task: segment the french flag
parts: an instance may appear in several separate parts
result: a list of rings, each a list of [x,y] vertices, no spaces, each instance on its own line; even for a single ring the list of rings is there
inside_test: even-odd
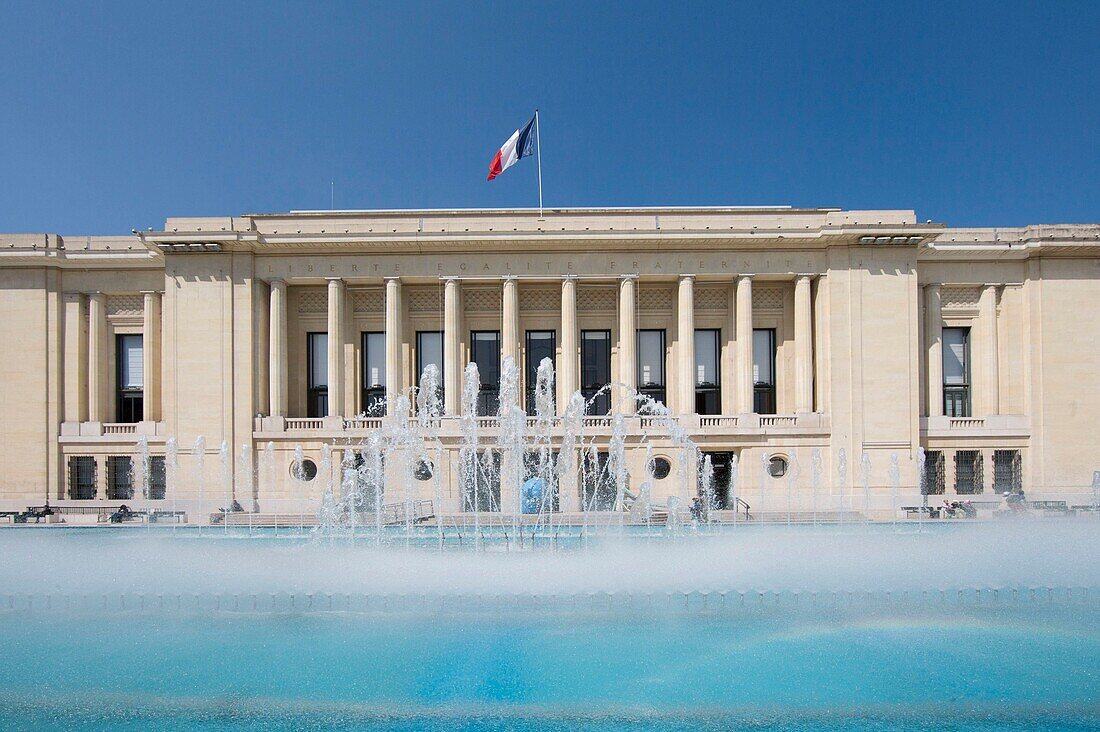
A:
[[[512,134],[496,153],[491,162],[487,180],[491,181],[522,158],[532,154],[534,146],[534,139],[532,135],[532,130],[535,123],[535,116],[530,121]]]

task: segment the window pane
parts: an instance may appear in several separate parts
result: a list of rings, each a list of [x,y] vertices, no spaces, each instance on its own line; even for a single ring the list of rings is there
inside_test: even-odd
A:
[[[500,372],[500,336],[498,331],[481,331],[472,333],[472,360],[477,364],[482,388],[498,388]]]
[[[364,350],[363,359],[364,366],[363,381],[363,387],[367,389],[378,388],[384,388],[386,379],[385,358],[385,333],[363,333],[363,346]]]
[[[637,376],[639,388],[665,387],[665,330],[639,330],[637,336],[638,344],[637,348],[638,352]]]
[[[534,389],[539,365],[544,358],[548,358],[553,362],[555,354],[555,331],[527,331],[526,375],[527,389]]]
[[[695,331],[694,337],[695,341],[695,374],[696,384],[702,386],[713,386],[718,384],[718,377],[719,353],[718,348],[719,330],[704,329]]]
[[[308,337],[309,341],[309,388],[327,388],[328,383],[327,362],[327,333],[309,333]]]
[[[774,385],[775,335],[774,329],[754,329],[753,334],[753,380],[755,384]]]
[[[429,365],[435,365],[441,382],[443,371],[443,346],[442,331],[425,331],[417,333],[417,381],[418,385],[425,368]]]
[[[118,338],[119,388],[124,389],[143,389],[143,343],[141,335],[120,335]]]
[[[969,328],[944,328],[943,333],[943,375],[945,384],[968,384],[969,346]]]
[[[555,357],[556,335],[554,331],[526,331],[526,346],[525,383],[527,410],[529,414],[535,414],[535,394],[538,368],[543,359],[549,359],[553,364]]]
[[[606,331],[582,331],[582,383],[585,388],[599,388],[610,382],[610,333]]]

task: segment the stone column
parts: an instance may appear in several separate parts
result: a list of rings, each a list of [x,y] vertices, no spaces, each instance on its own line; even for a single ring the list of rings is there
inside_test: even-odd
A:
[[[70,293],[65,295],[65,353],[64,368],[65,372],[64,411],[64,422],[85,422],[88,418],[88,332],[85,326],[85,319],[87,311],[87,297],[81,293]]]
[[[729,415],[738,413],[737,343],[736,338],[737,328],[736,315],[737,311],[736,302],[736,284],[734,280],[729,284],[727,294],[727,314],[723,329],[722,357],[720,362],[721,394],[721,404],[722,414]]]
[[[622,385],[621,408],[625,414],[634,414],[636,404],[633,398],[637,389],[636,324],[636,299],[637,277],[633,275],[626,275],[621,279],[619,297],[619,381]]]
[[[518,293],[517,280],[512,277],[508,277],[503,281],[502,294],[501,356],[502,367],[500,371],[503,375],[503,364],[506,359],[511,357],[517,370],[520,369],[519,318]],[[522,376],[518,372],[517,377]]]
[[[571,396],[579,387],[577,372],[579,361],[577,319],[576,312],[576,278],[568,275],[562,282],[561,349],[561,360],[558,372],[559,395],[558,406],[560,414],[564,414]]]
[[[339,278],[328,278],[327,362],[328,390],[328,417],[340,417],[343,411],[345,394],[344,371],[344,339],[346,300],[345,282]]]
[[[402,286],[399,278],[387,278],[386,283],[386,318],[385,322],[386,334],[386,386],[387,414],[391,415],[395,412],[396,401],[402,390],[402,375],[403,371],[402,356],[402,309],[401,296]]]
[[[753,383],[753,317],[752,274],[743,274],[738,277],[736,294],[737,352],[737,387],[739,413],[750,414],[754,412]]]
[[[694,337],[694,275],[681,275],[679,279],[677,308],[678,326],[678,356],[679,372],[676,376],[678,386],[676,412],[682,414],[692,414],[695,410],[695,389],[696,383]]]
[[[143,420],[156,422],[161,418],[161,296],[159,292],[148,291],[143,293]]]
[[[985,285],[982,290],[979,305],[979,315],[982,325],[982,364],[984,392],[982,415],[999,415],[999,352],[997,310],[999,285]]]
[[[104,422],[107,418],[107,368],[108,364],[107,353],[107,332],[106,297],[102,292],[96,292],[89,296],[88,393],[88,420],[94,422]]]
[[[795,398],[795,413],[808,413],[813,411],[813,355],[811,301],[811,277],[807,275],[800,275],[796,278],[795,289],[794,318],[796,367]]]
[[[927,357],[927,416],[932,417],[944,416],[943,394],[942,314],[941,289],[940,284],[930,284],[925,287],[925,341]]]
[[[270,283],[269,344],[269,409],[272,417],[286,417],[288,412],[287,330],[287,302],[286,281],[274,278]]]
[[[462,371],[460,345],[461,316],[460,301],[460,283],[454,279],[447,279],[445,283],[444,300],[444,361],[443,366],[444,412],[448,415],[458,415],[460,411],[461,397],[461,375]]]

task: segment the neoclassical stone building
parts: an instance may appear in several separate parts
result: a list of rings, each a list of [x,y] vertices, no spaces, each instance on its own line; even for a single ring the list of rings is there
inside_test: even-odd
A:
[[[167,220],[164,229],[123,236],[0,235],[4,349],[0,357],[0,498],[6,506],[85,505],[171,501],[201,513],[235,500],[265,512],[318,496],[324,474],[304,481],[293,471],[297,449],[312,473],[327,442],[335,451],[334,479],[339,486],[341,459],[394,418],[398,395],[414,390],[426,365],[438,368],[443,409],[432,473],[441,479],[442,513],[468,510],[458,464],[464,368],[476,361],[483,381],[476,397],[483,448],[493,446],[501,363],[510,357],[518,368],[521,401],[530,408],[538,362],[550,357],[556,370],[558,411],[580,390],[589,401],[584,440],[598,452],[607,450],[615,412],[624,414],[629,481],[636,491],[648,458],[662,458],[651,488],[656,501],[696,481],[696,467],[662,421],[635,409],[634,391],[668,405],[678,429],[712,459],[721,506],[732,502],[728,486],[758,510],[850,510],[888,517],[927,494],[976,498],[1023,488],[1029,497],[1090,503],[1100,402],[1100,225],[1038,226],[1003,229],[958,229],[917,221],[913,211],[728,207],[523,210],[328,211]],[[584,488],[562,482],[561,512],[580,511]],[[428,480],[413,490],[432,499]]]

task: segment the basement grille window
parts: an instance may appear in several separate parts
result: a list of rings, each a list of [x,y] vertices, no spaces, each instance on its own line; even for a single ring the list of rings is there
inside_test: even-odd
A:
[[[1022,493],[1022,459],[1020,450],[1002,450],[993,450],[994,490],[999,494],[1007,492],[1012,493]]]
[[[960,450],[955,453],[956,478],[955,483],[956,492],[960,495],[974,495],[983,493],[983,458],[981,450]]]
[[[108,456],[107,461],[107,500],[129,500],[133,498],[133,462],[130,456]]]
[[[94,456],[70,456],[68,460],[69,498],[75,500],[94,500],[96,492],[96,462]]]

